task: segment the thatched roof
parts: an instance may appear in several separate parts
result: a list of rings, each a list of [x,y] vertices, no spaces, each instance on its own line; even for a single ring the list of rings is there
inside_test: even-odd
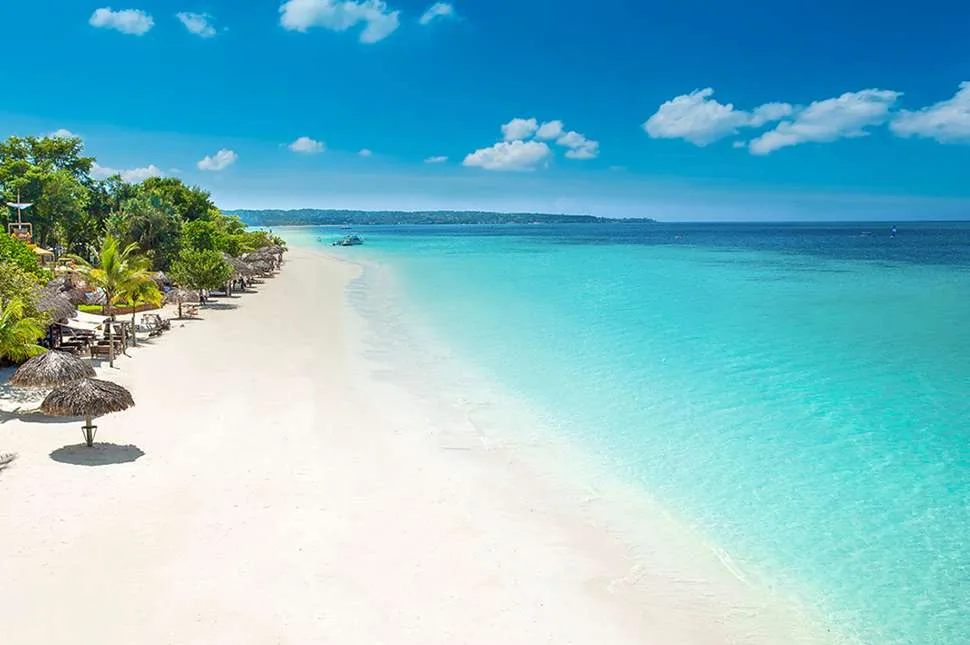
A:
[[[53,293],[60,293],[73,305],[83,304],[87,302],[87,296],[84,286],[83,276],[75,272],[68,272],[48,282],[44,289]]]
[[[162,271],[158,271],[151,274],[151,278],[156,284],[160,288],[161,288],[167,285],[172,284],[172,280]]]
[[[77,311],[75,306],[69,298],[64,294],[49,286],[38,290],[37,295],[36,310],[50,314],[52,320],[56,321],[74,317]]]
[[[165,296],[165,302],[169,304],[180,304],[190,302],[199,302],[199,296],[197,292],[178,287],[168,292]]]
[[[250,266],[240,258],[233,257],[227,253],[223,252],[222,255],[225,260],[231,265],[235,274],[242,276],[250,276],[253,272]]]
[[[61,293],[71,304],[76,306],[82,304],[86,304],[88,299],[87,292],[80,288],[73,288],[69,290]]]
[[[274,266],[270,260],[258,259],[248,263],[253,272],[259,274],[264,275],[272,273]]]
[[[84,416],[97,417],[113,412],[121,411],[133,406],[134,402],[129,391],[117,384],[101,380],[86,378],[57,388],[48,395],[41,405],[41,411],[45,414],[51,416],[76,417]]]
[[[17,387],[56,387],[85,378],[93,377],[97,374],[91,364],[83,359],[61,351],[51,350],[28,360],[15,371],[10,380],[10,384]]]

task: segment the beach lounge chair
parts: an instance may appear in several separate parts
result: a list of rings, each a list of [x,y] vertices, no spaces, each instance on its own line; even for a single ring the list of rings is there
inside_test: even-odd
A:
[[[151,338],[162,334],[162,327],[155,317],[148,315],[143,315],[139,323],[136,328],[136,331],[143,333],[147,333]]]
[[[94,358],[104,357],[106,358],[110,356],[110,346],[107,344],[94,344],[90,346],[91,357]],[[116,350],[116,356],[118,353]]]
[[[166,331],[171,329],[171,321],[164,319],[158,314],[143,314],[143,320],[149,321],[160,331]]]

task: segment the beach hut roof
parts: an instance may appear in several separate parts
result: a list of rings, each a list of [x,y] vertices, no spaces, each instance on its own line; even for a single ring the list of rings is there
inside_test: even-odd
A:
[[[45,415],[68,417],[97,417],[113,412],[121,411],[133,406],[134,402],[130,392],[121,386],[111,382],[90,378],[86,378],[55,388],[45,399],[41,405],[41,410]]]
[[[53,288],[45,287],[37,291],[36,309],[41,312],[48,313],[54,321],[75,317],[77,311],[75,305],[69,297]]]
[[[177,287],[168,292],[165,296],[165,302],[171,304],[179,304],[189,302],[199,302],[199,295],[194,291],[185,289],[181,287]]]
[[[96,375],[95,370],[89,362],[66,352],[51,350],[28,360],[16,370],[10,380],[10,384],[17,387],[56,387]]]
[[[250,275],[252,271],[251,267],[241,259],[232,256],[227,253],[223,252],[223,257],[232,267],[235,273],[239,275],[246,276]]]
[[[249,266],[254,273],[267,274],[273,271],[273,264],[268,260],[257,259],[249,262]]]

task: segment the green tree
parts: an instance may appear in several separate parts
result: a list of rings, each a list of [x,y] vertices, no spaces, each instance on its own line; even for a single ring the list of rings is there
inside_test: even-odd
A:
[[[217,221],[209,220],[197,220],[186,223],[182,229],[182,242],[183,248],[198,251],[225,251],[229,244],[229,238]]]
[[[63,137],[59,136],[43,137],[15,137],[0,142],[0,166],[10,162],[21,161],[33,166],[41,166],[54,170],[64,170],[76,179],[81,180],[88,176],[94,164],[94,158],[83,156],[83,141],[78,137]]]
[[[180,241],[181,221],[172,205],[156,194],[139,194],[122,203],[119,212],[110,217],[108,227],[113,234],[128,242],[133,242],[146,251],[154,269],[162,270],[168,267],[177,253]]]
[[[65,237],[66,224],[86,208],[90,192],[86,184],[94,159],[83,155],[83,143],[78,137],[12,137],[0,143],[0,194],[8,201],[20,194],[22,199],[35,205],[27,212],[29,221],[33,224],[35,240],[44,245],[54,242],[68,243]],[[9,213],[4,211],[4,219],[9,222]]]
[[[42,353],[46,350],[37,343],[45,332],[41,321],[27,315],[26,308],[21,300],[14,298],[4,303],[0,309],[0,361],[20,362]]]
[[[233,272],[232,267],[217,250],[203,250],[183,249],[178,258],[172,265],[171,273],[175,281],[182,286],[196,291],[216,289],[225,286],[231,277]]]
[[[153,194],[173,206],[175,212],[182,221],[187,222],[203,219],[208,219],[218,211],[212,201],[209,193],[200,188],[187,186],[180,179],[165,177],[151,177],[142,182],[137,189],[140,194]]]

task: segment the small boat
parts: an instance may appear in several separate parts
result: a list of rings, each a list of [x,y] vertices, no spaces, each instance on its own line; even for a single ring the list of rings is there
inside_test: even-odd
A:
[[[362,239],[357,235],[351,234],[333,242],[331,246],[349,246],[362,245],[363,243]]]

